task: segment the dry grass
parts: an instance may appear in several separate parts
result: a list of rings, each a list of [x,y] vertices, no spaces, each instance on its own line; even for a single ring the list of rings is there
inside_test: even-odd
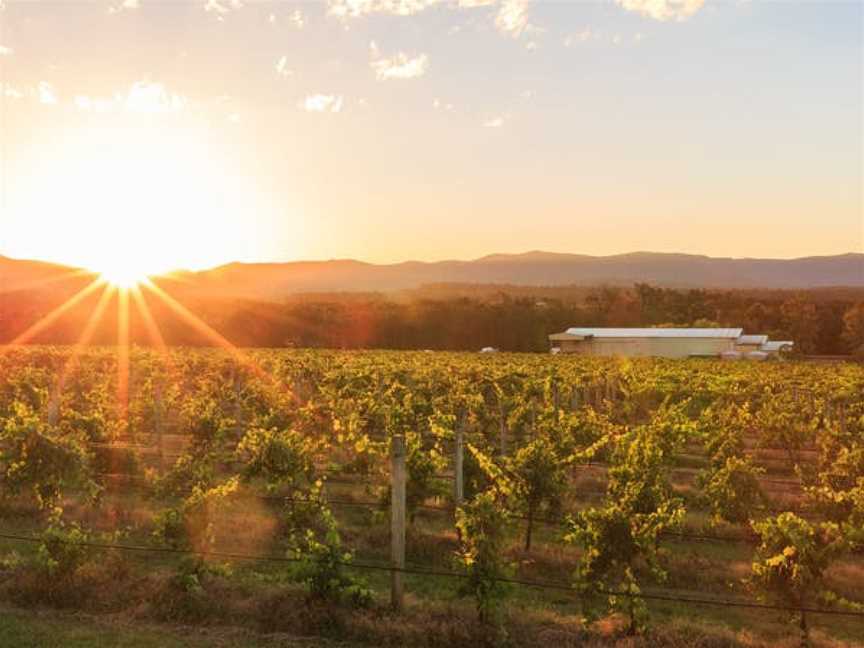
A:
[[[384,606],[387,574],[369,574],[380,600],[370,611],[309,603],[302,590],[288,581],[289,567],[274,568],[262,579],[263,566],[237,565],[233,577],[210,572],[201,575],[199,589],[177,578],[177,559],[144,554],[137,556],[106,553],[80,571],[71,581],[51,579],[23,570],[0,574],[0,598],[25,607],[44,605],[110,615],[130,623],[193,623],[201,627],[235,626],[258,633],[284,633],[288,636],[317,636],[379,646],[482,646],[486,645],[631,647],[740,646],[751,648],[791,648],[798,645],[797,633],[778,614],[651,604],[654,627],[643,638],[624,637],[621,621],[613,617],[586,629],[578,619],[578,605],[570,594],[515,587],[506,625],[506,634],[478,623],[471,601],[456,600],[454,583],[448,579],[409,579],[409,610],[404,616],[392,615]],[[753,547],[745,544],[664,540],[663,560],[670,573],[666,587],[736,597],[747,595],[741,581],[749,575]],[[219,550],[254,555],[283,555],[286,529],[278,509],[260,499],[241,496],[229,501],[213,518]],[[558,528],[538,524],[531,553],[521,551],[525,524],[518,522],[506,556],[517,565],[516,575],[527,580],[568,581],[579,558],[579,550],[561,543]],[[65,501],[67,516],[98,532],[128,527],[133,528],[132,545],[144,541],[160,503],[144,498],[135,490],[108,493],[98,507]],[[452,569],[457,542],[450,515],[421,511],[408,533],[408,562],[439,569]],[[358,508],[337,508],[344,546],[355,549],[359,560],[386,560],[389,546],[387,515]],[[815,644],[828,648],[864,647],[864,640],[843,642],[839,637],[856,637],[853,624],[816,618]],[[831,585],[848,598],[860,598],[864,566],[860,561],[840,563],[829,572]],[[33,526],[33,506],[20,499],[3,501],[3,518],[22,528]],[[333,498],[375,500],[375,493],[363,492],[361,486],[333,487]],[[707,514],[695,509],[688,514],[688,531],[707,531]],[[604,483],[587,470],[579,476],[577,489],[599,490]],[[740,527],[725,527],[711,532],[740,536]],[[595,498],[583,492],[579,499],[581,506]]]
[[[29,608],[40,606],[70,607],[126,624],[179,623],[204,628],[209,632],[237,632],[238,628],[266,636],[278,633],[293,637],[322,637],[328,640],[386,647],[405,646],[432,648],[471,646],[629,648],[657,647],[752,648],[791,648],[798,645],[792,628],[780,624],[763,627],[758,636],[743,628],[737,631],[706,615],[688,619],[681,613],[665,623],[663,613],[643,637],[626,637],[623,620],[613,616],[586,628],[575,614],[515,604],[511,605],[501,629],[478,623],[470,601],[434,601],[409,595],[406,613],[394,614],[382,600],[368,609],[313,602],[299,586],[284,582],[254,584],[216,572],[202,571],[194,588],[174,568],[142,569],[117,557],[106,561],[104,556],[81,569],[72,579],[60,581],[34,577],[33,571],[17,570],[1,580],[0,597]],[[835,641],[816,629],[814,645],[826,648],[851,648],[862,643]]]

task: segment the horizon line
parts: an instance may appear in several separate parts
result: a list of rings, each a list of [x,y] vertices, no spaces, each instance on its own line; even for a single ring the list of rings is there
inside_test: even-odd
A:
[[[644,250],[607,254],[591,254],[576,252],[562,252],[534,249],[521,252],[493,252],[477,257],[465,259],[453,258],[446,258],[435,260],[407,259],[399,261],[380,262],[366,261],[355,257],[305,258],[286,260],[232,260],[196,269],[178,267],[162,273],[153,273],[153,277],[165,277],[175,274],[199,274],[237,265],[251,266],[300,264],[307,263],[321,263],[350,262],[374,266],[395,266],[407,264],[422,264],[431,265],[449,263],[474,263],[489,260],[497,257],[506,258],[527,257],[533,255],[544,255],[552,257],[579,257],[591,259],[606,259],[641,255],[664,256],[669,257],[678,256],[731,261],[795,261],[852,256],[864,256],[864,251],[850,251],[831,254],[817,254],[791,257],[715,256],[707,254],[687,252],[661,252]],[[99,274],[99,271],[75,264],[30,257],[16,257],[0,253],[0,259],[26,263],[36,263],[74,270],[82,270],[88,273]]]

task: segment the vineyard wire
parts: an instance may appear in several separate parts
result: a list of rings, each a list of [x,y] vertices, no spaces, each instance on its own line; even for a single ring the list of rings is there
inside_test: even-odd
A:
[[[351,508],[363,508],[371,510],[384,510],[390,505],[382,501],[375,501],[303,498],[294,496],[264,495],[252,493],[241,496],[268,502],[285,502]],[[684,540],[721,542],[732,544],[747,544],[755,547],[760,543],[755,535],[739,537],[669,531],[660,532],[660,537],[677,538]],[[112,478],[118,477],[139,483],[134,487],[149,492],[156,492],[152,486],[143,482],[143,478],[120,474],[100,474],[96,476]],[[427,504],[419,504],[414,508],[424,511],[454,515],[456,510],[453,506],[439,506]],[[563,527],[567,520],[566,517],[551,518],[545,517],[535,517],[531,520],[536,524],[540,524],[553,527]],[[528,516],[511,514],[510,519],[528,522]],[[765,508],[770,512],[784,512],[791,509],[787,508]],[[606,495],[605,491],[580,491],[584,494]],[[852,551],[851,553],[860,554],[864,551]],[[346,483],[355,484],[360,483],[351,481]]]
[[[688,604],[757,609],[851,617],[864,619],[864,612],[815,608],[782,606],[744,601],[736,601],[717,599],[701,599],[660,594],[640,593],[598,589],[597,593],[604,595],[682,603]],[[197,551],[164,547],[148,547],[144,546],[59,540],[60,542],[99,550],[108,550],[185,555],[193,555],[231,560],[241,560],[284,563],[299,563],[302,559],[283,556],[266,556],[210,551]],[[339,566],[363,570],[394,572],[415,575],[463,579],[470,578],[468,574],[450,571],[412,568],[341,561],[336,561]],[[578,591],[568,584],[524,580],[509,578],[492,578],[496,582],[552,590],[565,591],[578,595]],[[36,543],[42,543],[41,538],[0,533],[0,539]]]
[[[159,453],[158,449],[147,446],[128,446],[89,442],[87,446],[107,450],[115,449],[133,454],[161,454],[164,458],[173,459],[184,457],[186,453]],[[784,479],[756,476],[757,481],[761,484],[768,484],[798,488],[805,487],[800,480]],[[607,462],[593,461],[585,464],[578,464],[577,468],[592,470],[604,470],[612,465]],[[453,479],[454,475],[450,473],[438,473],[432,476],[438,479]],[[819,467],[813,462],[796,462],[796,465],[807,467]],[[321,470],[322,474],[335,475],[341,475],[345,473],[339,471]],[[688,457],[708,458],[697,455],[684,453],[675,456]],[[673,467],[673,470],[686,471],[694,469],[683,467]]]

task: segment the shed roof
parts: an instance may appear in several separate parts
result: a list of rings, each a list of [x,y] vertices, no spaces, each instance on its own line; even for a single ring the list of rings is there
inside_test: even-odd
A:
[[[743,328],[569,328],[565,333],[576,336],[603,338],[691,338],[736,339],[740,337],[743,332]]]
[[[779,351],[783,347],[794,347],[794,341],[769,341],[761,345],[760,350],[767,352]]]
[[[579,341],[584,340],[586,336],[572,334],[568,332],[561,333],[557,333],[549,335],[548,338],[553,341],[561,341],[572,340]]]
[[[768,340],[768,335],[741,335],[737,340],[737,344],[748,345],[758,345],[765,344]]]

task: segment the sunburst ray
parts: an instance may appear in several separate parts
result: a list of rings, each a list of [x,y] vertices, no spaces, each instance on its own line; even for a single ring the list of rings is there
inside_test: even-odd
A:
[[[100,277],[40,319],[6,345],[8,347],[25,344],[49,327],[54,323],[63,315],[101,287],[106,285],[106,281]]]
[[[143,320],[144,326],[151,341],[161,353],[167,353],[167,346],[160,329],[147,303],[143,296],[139,286],[135,285],[129,290],[136,305],[137,311]]]
[[[121,420],[126,420],[128,412],[128,395],[130,364],[130,354],[129,289],[120,287],[118,291],[117,350],[117,397],[118,413]]]
[[[139,285],[135,285],[129,290],[136,305],[136,309],[143,321],[145,329],[151,341],[155,346],[167,368],[172,378],[177,379],[179,376],[179,369],[171,353],[153,314],[142,293]]]
[[[92,312],[79,339],[74,346],[69,357],[60,372],[49,405],[49,420],[55,422],[59,412],[60,399],[68,378],[77,366],[81,354],[85,346],[89,344],[115,290],[113,286],[103,284],[105,287],[96,306]]]
[[[207,339],[230,353],[238,363],[250,370],[257,376],[272,386],[286,393],[293,399],[297,399],[292,389],[286,384],[277,381],[225,337],[219,333],[155,283],[149,280],[140,283],[162,301],[185,322]]]
[[[32,291],[50,285],[65,282],[84,277],[98,277],[93,271],[81,268],[67,270],[59,274],[29,281],[18,286],[18,289],[22,291]]]

